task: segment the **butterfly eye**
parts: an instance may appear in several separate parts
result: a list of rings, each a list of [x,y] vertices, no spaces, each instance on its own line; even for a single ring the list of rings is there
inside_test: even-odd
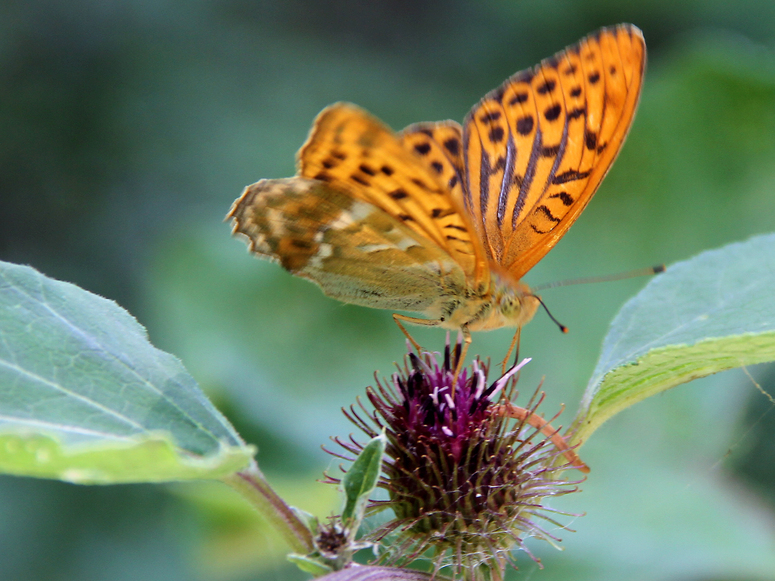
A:
[[[521,304],[519,300],[515,297],[507,297],[502,300],[500,307],[501,311],[505,317],[510,318],[517,314],[521,309]]]

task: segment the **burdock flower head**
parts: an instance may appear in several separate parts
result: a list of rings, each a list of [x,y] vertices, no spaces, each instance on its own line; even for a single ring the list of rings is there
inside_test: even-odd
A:
[[[402,368],[387,383],[377,378],[376,389],[369,388],[366,393],[375,411],[368,410],[359,400],[360,409],[344,410],[348,418],[371,438],[384,429],[388,440],[379,486],[387,491],[389,500],[371,502],[370,511],[391,507],[396,517],[372,532],[371,539],[379,542],[390,535],[391,542],[381,557],[382,563],[402,565],[424,555],[432,559],[436,569],[452,564],[454,574],[469,579],[501,579],[506,565],[513,562],[512,548],[521,548],[537,561],[524,545],[526,537],[537,537],[553,543],[560,540],[539,523],[565,528],[549,515],[556,512],[544,505],[545,499],[575,491],[579,481],[560,480],[561,472],[569,468],[587,469],[549,422],[535,413],[544,396],[533,396],[526,410],[509,403],[516,395],[516,375],[528,359],[513,367],[504,375],[488,385],[488,364],[478,360],[455,375],[461,350],[460,340],[452,350],[448,340],[441,363],[439,354],[409,352]],[[358,454],[363,448],[353,437],[349,442],[334,440],[351,454]]]

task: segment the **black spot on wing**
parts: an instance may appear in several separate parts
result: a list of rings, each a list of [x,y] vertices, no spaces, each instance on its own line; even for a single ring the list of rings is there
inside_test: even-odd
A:
[[[430,151],[431,147],[429,143],[419,143],[414,146],[415,151],[421,155],[425,155]]]
[[[392,199],[397,200],[403,199],[408,197],[408,193],[404,190],[400,188],[389,193],[389,195]]]
[[[369,185],[369,182],[365,179],[356,174],[354,174],[350,176],[351,180],[362,185],[367,186]]]
[[[493,127],[490,131],[488,135],[489,138],[492,143],[498,143],[503,140],[504,134],[504,128],[497,126],[499,127]]]
[[[539,157],[554,157],[558,155],[560,148],[559,144],[551,146],[542,146],[539,153]]]
[[[456,213],[455,211],[449,208],[434,208],[431,212],[431,216],[434,218],[442,218]]]
[[[600,76],[599,72],[596,71],[589,74],[588,79],[590,83],[591,84],[595,84],[600,80]]]
[[[567,113],[567,119],[570,120],[576,119],[586,114],[586,107],[579,107],[581,108],[576,108]]]
[[[562,106],[559,104],[555,104],[546,108],[544,112],[544,116],[547,121],[554,121],[558,119],[562,111]]]
[[[534,119],[532,115],[527,115],[518,119],[516,125],[517,132],[521,135],[526,135],[530,134],[533,129],[534,125]]]
[[[581,87],[577,87],[579,86],[572,88],[570,95],[573,97],[577,97],[581,95],[582,91]]]
[[[587,178],[591,172],[587,171],[581,172],[574,170],[571,170],[555,175],[552,180],[552,184],[556,185],[563,184],[569,182]]]
[[[388,176],[390,176],[394,173],[394,169],[392,167],[385,165],[384,164],[381,168],[382,173],[383,173]]]
[[[509,104],[513,106],[514,105],[524,103],[529,99],[528,94],[525,92],[520,92],[522,93],[517,93],[515,96],[510,99]]]
[[[543,204],[537,208],[535,212],[536,214],[541,213],[547,218],[551,221],[558,224],[561,220],[553,215],[550,210],[547,206]]]
[[[562,203],[566,206],[570,206],[573,204],[574,200],[568,193],[564,192],[559,192],[549,196],[550,199],[559,198]]]
[[[290,244],[300,249],[309,250],[313,248],[314,244],[307,240],[295,239],[290,240]]]
[[[556,86],[556,81],[551,79],[538,86],[536,90],[539,94],[544,95],[553,92]]]
[[[597,134],[594,132],[587,129],[585,132],[585,144],[588,150],[595,150],[597,146]]]
[[[448,138],[443,144],[446,149],[454,156],[458,156],[460,149],[460,141],[456,138]]]
[[[436,161],[432,161],[431,165],[436,172],[440,174],[443,172],[443,166],[440,162]]]
[[[480,122],[487,124],[493,121],[497,120],[501,117],[501,113],[498,111],[491,111],[493,112],[488,112],[480,116]]]
[[[372,176],[376,175],[377,171],[373,169],[365,164],[360,164],[359,166],[359,170],[364,173],[368,175]]]

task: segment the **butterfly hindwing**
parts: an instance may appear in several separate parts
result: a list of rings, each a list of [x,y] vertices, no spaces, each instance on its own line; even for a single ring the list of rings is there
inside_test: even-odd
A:
[[[472,286],[479,286],[490,279],[487,261],[475,232],[462,210],[449,193],[448,183],[443,183],[438,172],[403,144],[397,135],[375,118],[354,105],[339,103],[326,108],[318,117],[306,144],[302,148],[299,155],[299,176],[325,182],[332,188],[346,193],[354,198],[369,202],[405,225],[422,238],[426,238],[448,253],[465,273]]]
[[[260,256],[279,262],[291,273],[317,282],[328,296],[351,303],[386,309],[434,312],[433,308],[445,288],[462,292],[466,284],[465,274],[448,253],[431,242],[418,236],[401,222],[368,202],[356,199],[319,181],[296,177],[287,179],[263,180],[250,186],[234,204],[227,218],[233,219],[234,232],[248,237],[250,250]]]
[[[618,153],[632,121],[640,92],[645,65],[645,45],[640,31],[632,25],[621,25],[615,28],[605,28],[533,68],[516,74],[482,100],[469,114],[464,124],[463,140],[465,161],[466,205],[471,208],[472,221],[494,266],[513,280],[518,280],[548,252],[564,234],[586,206]]]

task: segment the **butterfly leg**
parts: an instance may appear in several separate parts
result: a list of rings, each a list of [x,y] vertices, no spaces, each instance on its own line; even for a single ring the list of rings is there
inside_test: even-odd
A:
[[[578,456],[575,452],[566,442],[558,430],[553,428],[547,420],[528,410],[507,402],[496,407],[496,413],[501,415],[520,420],[536,428],[545,436],[551,440],[554,445],[565,457],[570,462],[572,467],[577,469],[584,473],[589,473],[590,469]]]
[[[514,364],[518,363],[519,355],[519,350],[521,331],[521,327],[518,327],[513,338],[509,348],[501,364],[502,370],[502,374],[506,374],[508,360],[512,352],[515,351],[515,360]]]
[[[462,370],[469,347],[472,341],[472,338],[467,324],[464,324],[460,329],[463,336],[463,346],[454,371],[452,385],[453,385],[452,396],[454,399],[455,388],[457,385],[457,378]]]
[[[412,324],[427,326],[437,326],[441,324],[442,320],[430,319],[425,319],[407,316],[396,313],[393,313],[393,318],[398,327],[411,343],[418,353],[419,354],[421,350],[421,346],[416,341],[409,333],[401,322],[402,320]]]

